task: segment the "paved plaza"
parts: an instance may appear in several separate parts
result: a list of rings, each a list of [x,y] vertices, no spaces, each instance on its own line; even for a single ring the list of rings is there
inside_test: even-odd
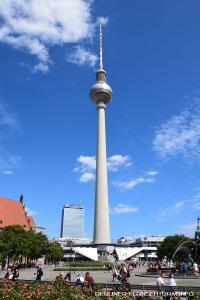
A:
[[[155,285],[156,276],[155,278],[151,277],[143,277],[135,276],[135,274],[141,274],[145,272],[145,269],[141,267],[142,268],[138,268],[131,273],[131,277],[129,278],[129,282],[130,284],[141,285]],[[107,271],[92,271],[90,272],[94,279],[95,283],[112,283],[112,274]],[[43,266],[44,276],[43,274],[42,280],[47,281],[55,280],[56,276],[57,276],[61,273],[58,271],[53,271],[54,267],[55,266],[50,266],[46,265],[48,266]],[[20,275],[19,279],[26,280],[35,280],[36,276],[36,275],[33,274],[36,273],[36,268],[31,268],[27,269],[19,269]],[[184,278],[186,279],[176,279],[176,282],[178,286],[193,286],[200,287],[200,278],[194,279],[189,278],[191,279]],[[82,271],[78,272],[76,269],[75,271],[72,267],[72,281],[76,281],[75,280],[77,273],[80,273],[83,277],[86,273]],[[0,277],[3,278],[5,274],[5,271],[1,271]],[[66,272],[67,271],[63,272],[65,277]]]

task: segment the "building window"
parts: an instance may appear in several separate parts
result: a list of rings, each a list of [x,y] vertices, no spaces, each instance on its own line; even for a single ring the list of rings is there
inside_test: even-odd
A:
[[[0,220],[0,224],[4,223],[2,222],[4,221]]]
[[[26,225],[23,225],[24,228],[26,228]]]

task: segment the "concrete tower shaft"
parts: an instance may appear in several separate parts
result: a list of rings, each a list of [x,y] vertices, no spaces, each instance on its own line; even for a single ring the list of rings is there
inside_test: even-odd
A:
[[[110,244],[110,232],[109,217],[108,194],[107,169],[106,146],[106,135],[105,118],[105,114],[106,104],[110,102],[112,97],[112,91],[111,87],[107,84],[106,79],[106,73],[103,68],[102,55],[102,27],[100,24],[100,59],[99,68],[96,74],[96,83],[91,87],[90,92],[90,96],[92,101],[96,104],[97,110],[98,119],[97,124],[97,142],[96,165],[96,178],[95,201],[94,230],[94,234],[93,239],[94,244]]]

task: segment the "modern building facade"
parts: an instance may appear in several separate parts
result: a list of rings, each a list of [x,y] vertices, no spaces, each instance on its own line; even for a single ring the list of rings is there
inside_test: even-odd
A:
[[[117,238],[117,244],[124,245],[122,244],[129,245],[133,243],[133,238],[132,237],[124,236],[122,238],[121,236],[118,240]]]
[[[81,205],[75,205],[65,204],[62,211],[61,233],[61,238],[84,238],[84,207]]]
[[[105,119],[105,115],[106,105],[111,101],[112,95],[112,91],[111,87],[107,84],[106,79],[106,73],[103,68],[102,55],[102,28],[100,24],[100,57],[99,68],[96,73],[96,83],[92,86],[90,90],[90,94],[91,100],[95,103],[97,110],[97,141],[96,164],[96,177],[95,200],[94,230],[93,239],[93,243],[99,245],[106,244],[110,244],[110,231],[109,218],[108,195],[107,168],[106,147],[106,136]]]
[[[148,236],[150,237],[145,237],[137,238],[133,244],[133,246],[138,247],[156,247],[160,246],[160,244],[164,241],[165,237],[163,236]]]

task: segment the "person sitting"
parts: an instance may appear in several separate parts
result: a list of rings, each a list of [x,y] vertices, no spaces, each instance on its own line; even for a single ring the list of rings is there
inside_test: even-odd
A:
[[[65,280],[69,282],[71,282],[71,273],[69,272],[68,271],[64,279]]]
[[[93,288],[94,286],[94,280],[92,276],[91,276],[89,272],[86,272],[84,280],[87,284],[88,289],[89,288]]]
[[[4,277],[4,279],[12,279],[13,275],[12,274],[8,269]]]
[[[84,282],[84,278],[79,274],[77,274],[76,279],[75,285],[78,286],[82,286]]]
[[[59,273],[59,274],[56,278],[56,280],[61,281],[63,281],[63,272]]]

